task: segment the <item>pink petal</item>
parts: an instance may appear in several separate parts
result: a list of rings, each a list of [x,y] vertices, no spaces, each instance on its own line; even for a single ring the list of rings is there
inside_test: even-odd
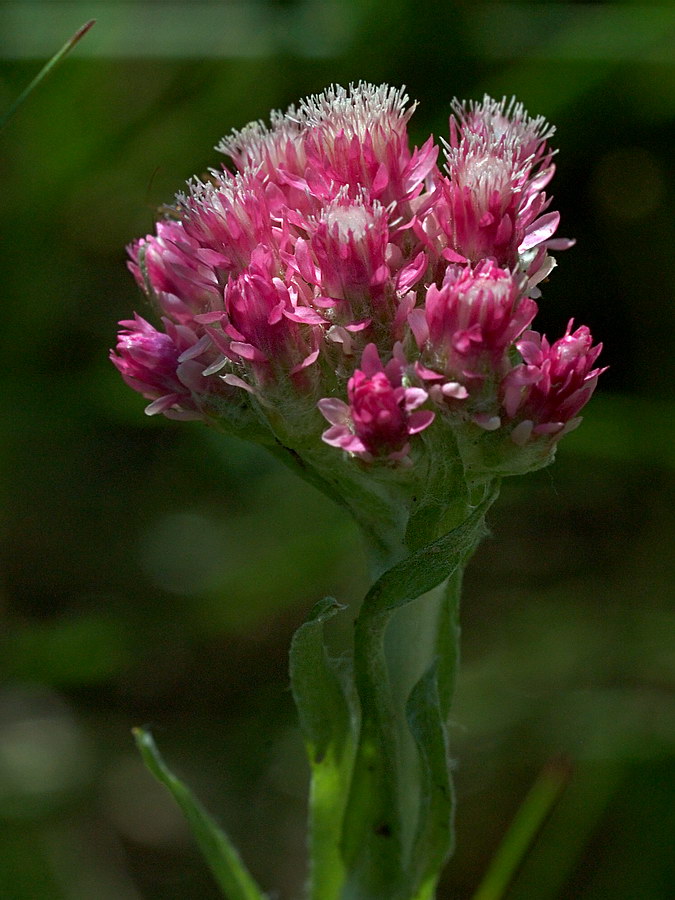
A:
[[[348,438],[342,441],[340,446],[346,451],[352,453],[367,453],[367,449],[361,440],[356,435],[349,434]]]
[[[204,389],[203,374],[202,376],[203,365],[193,360],[189,360],[179,364],[176,369],[176,375],[181,383],[185,385],[189,390],[196,394]]]
[[[534,434],[554,434],[560,431],[564,427],[564,423],[560,422],[549,422],[540,424],[534,427]]]
[[[202,376],[207,377],[218,372],[226,365],[228,361],[227,357],[222,356],[202,371]]]
[[[511,218],[504,216],[501,220],[494,239],[495,240],[495,244],[499,246],[507,243],[511,238],[513,230],[513,224]]]
[[[428,393],[424,389],[411,387],[406,389],[404,394],[405,400],[405,409],[409,412],[421,405],[428,399]]]
[[[146,407],[144,411],[146,415],[151,416],[164,412],[167,410],[180,400],[179,394],[169,394],[155,400]]]
[[[410,169],[409,180],[417,183],[422,182],[431,171],[435,165],[439,150],[438,146],[434,144],[433,134],[431,135],[419,150],[415,150],[412,159],[413,164]]]
[[[557,229],[560,219],[560,215],[556,210],[545,214],[534,221],[530,226],[524,239],[517,250],[522,251],[530,249],[551,237]]]
[[[522,447],[526,444],[532,434],[533,426],[533,422],[530,420],[524,420],[515,427],[511,433],[511,439],[517,446]]]
[[[197,315],[193,318],[196,323],[206,325],[220,322],[224,318],[225,314],[222,310],[220,311],[214,311]]]
[[[500,427],[501,421],[499,416],[491,416],[488,414],[477,414],[473,420],[475,424],[487,431],[495,431]]]
[[[429,338],[429,330],[424,309],[416,308],[411,311],[408,316],[408,321],[417,345],[421,349]]]
[[[317,277],[316,268],[311,259],[306,241],[302,238],[298,238],[295,247],[295,259],[297,263],[300,274],[304,280],[311,284],[317,284]]]
[[[231,349],[231,342],[225,339],[223,334],[214,329],[207,329],[207,332],[215,345],[221,352],[232,360],[233,356]]]
[[[461,400],[468,398],[468,392],[465,386],[458,382],[447,382],[441,386],[441,391],[443,396],[454,399]]]
[[[552,250],[564,250],[569,249],[576,244],[576,239],[562,238],[555,238],[546,242],[546,246]]]
[[[318,357],[319,353],[319,348],[311,353],[300,363],[291,369],[290,375],[296,374],[314,363]]]
[[[344,427],[346,423],[350,421],[350,409],[348,404],[338,398],[323,398],[318,401],[317,406],[324,417],[333,425]]]
[[[370,343],[364,348],[361,359],[361,369],[368,377],[372,377],[375,373],[383,371],[383,366],[375,343]]]
[[[420,410],[410,414],[408,418],[408,433],[412,435],[420,432],[428,427],[433,421],[435,417],[435,412],[428,410]]]
[[[420,252],[411,263],[400,271],[397,280],[397,289],[403,293],[409,289],[420,280],[426,270],[428,263],[425,252]]]
[[[418,376],[424,380],[433,380],[435,381],[442,380],[443,375],[427,368],[418,361],[415,364],[415,371]]]
[[[364,330],[372,323],[372,319],[369,318],[349,325],[344,326],[346,330],[352,333],[356,333],[360,332]]]
[[[194,344],[186,350],[181,353],[178,358],[178,362],[181,363],[196,358],[211,346],[211,341],[209,335],[204,335]]]
[[[371,188],[373,196],[378,197],[387,186],[389,182],[389,175],[385,165],[381,162],[376,174]]]
[[[299,306],[291,310],[283,309],[283,315],[290,320],[296,322],[311,325],[326,325],[326,320],[316,311],[309,307]]]
[[[251,344],[237,341],[233,341],[230,345],[232,351],[240,356],[244,359],[257,362],[267,362],[268,358],[263,352],[256,348]]]
[[[441,254],[442,258],[452,263],[467,263],[467,258],[461,255],[449,247],[444,249]]]
[[[238,387],[243,389],[250,393],[255,394],[254,389],[249,384],[239,377],[231,373],[221,376],[223,381],[224,382],[232,386]]]

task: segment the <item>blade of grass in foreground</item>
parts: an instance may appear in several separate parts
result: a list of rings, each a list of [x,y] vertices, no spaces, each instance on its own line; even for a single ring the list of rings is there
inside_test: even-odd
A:
[[[200,803],[196,800],[186,786],[169,771],[160,754],[150,733],[143,728],[134,728],[133,734],[139,750],[148,769],[160,783],[167,787],[182,810],[189,824],[193,834],[218,884],[227,900],[265,900],[265,896],[256,884],[244,865],[236,849]]]
[[[559,798],[571,775],[570,763],[560,758],[549,762],[538,776],[520,807],[472,900],[501,900],[544,823]]]
[[[4,127],[24,101],[41,82],[62,60],[70,51],[94,25],[96,20],[92,19],[81,26],[78,30],[42,68],[29,84],[21,93],[13,103],[4,115],[0,117],[0,130]]]

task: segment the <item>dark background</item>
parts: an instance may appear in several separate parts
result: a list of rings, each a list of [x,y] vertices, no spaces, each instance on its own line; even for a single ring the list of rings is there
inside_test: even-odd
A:
[[[262,886],[281,898],[299,897],[304,877],[304,813],[307,773],[288,685],[286,658],[290,637],[314,601],[326,593],[354,603],[367,584],[355,529],[342,513],[255,448],[191,425],[149,418],[106,359],[120,318],[148,311],[125,267],[124,244],[150,230],[157,210],[192,175],[220,162],[212,147],[227,131],[334,83],[363,79],[405,85],[420,103],[411,126],[413,142],[446,134],[450,98],[512,95],[557,124],[558,170],[552,189],[563,218],[560,233],[578,238],[544,289],[540,326],[555,338],[572,315],[605,342],[604,363],[611,365],[579,431],[564,440],[553,468],[507,483],[490,520],[492,533],[469,567],[463,608],[463,665],[452,730],[459,804],[457,849],[438,898],[469,899],[528,789],[547,761],[562,754],[572,761],[572,780],[510,891],[508,900],[660,900],[672,896],[675,764],[673,560],[674,505],[673,328],[675,17],[671,4],[356,2],[51,2],[0,2],[0,111],[8,106],[44,62],[83,21],[96,16],[99,22],[67,61],[35,92],[0,135],[2,220],[0,451],[3,469],[0,689],[0,897],[9,900],[201,900],[219,896],[170,800],[141,768],[129,728],[150,723],[166,757],[232,834]]]

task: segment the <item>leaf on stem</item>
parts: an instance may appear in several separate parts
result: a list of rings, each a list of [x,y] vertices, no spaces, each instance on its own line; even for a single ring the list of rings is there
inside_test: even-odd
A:
[[[406,715],[409,727],[417,745],[421,766],[420,802],[417,830],[411,857],[414,873],[414,894],[416,898],[432,897],[441,867],[453,849],[454,839],[452,825],[454,810],[454,792],[450,774],[445,720],[442,714],[438,688],[438,663],[436,660],[414,687],[407,702]]]
[[[344,686],[348,682],[340,668],[341,660],[332,659],[327,652],[324,639],[324,623],[343,608],[332,598],[325,598],[314,607],[308,620],[295,632],[290,651],[290,665],[291,683],[310,762],[312,776],[309,802],[310,878],[309,897],[325,900],[338,900],[345,876],[339,844],[354,755],[354,732],[356,728],[356,712],[352,707]]]
[[[466,515],[469,493],[462,462],[453,436],[443,433],[440,441],[437,434],[424,432],[421,436],[426,452],[423,458],[426,469],[424,476],[419,477],[420,489],[413,503],[405,535],[405,544],[412,551],[419,549],[432,538],[446,532]],[[452,491],[449,496],[448,485],[452,485]]]
[[[357,623],[357,627],[374,620],[384,612],[390,612],[429,591],[455,571],[472,551],[485,533],[484,517],[497,496],[499,488],[495,486],[481,503],[477,505],[463,523],[438,539],[428,543],[384,573],[366,595]]]
[[[328,597],[316,604],[308,620],[296,632],[293,638],[290,651],[290,670],[292,691],[299,714],[301,726],[312,764],[320,764],[330,749],[338,757],[350,732],[351,713],[338,672],[338,661],[329,657],[324,642],[324,623],[343,608],[334,598]]]
[[[200,803],[193,796],[187,787],[168,769],[161,756],[150,733],[142,728],[134,728],[133,733],[137,746],[148,769],[158,781],[168,788],[184,814],[195,838],[226,900],[265,900],[265,896],[259,888],[245,867],[237,851],[228,838]]]

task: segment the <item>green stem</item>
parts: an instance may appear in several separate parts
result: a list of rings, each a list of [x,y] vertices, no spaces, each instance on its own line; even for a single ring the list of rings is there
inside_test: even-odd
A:
[[[327,759],[324,764],[313,768],[309,801],[309,838],[310,870],[309,893],[310,900],[338,900],[346,875],[339,847],[342,824],[347,796],[345,786],[349,784],[352,758],[344,758],[340,760]]]
[[[417,549],[383,573],[368,593],[354,627],[354,680],[361,707],[361,727],[343,830],[342,851],[348,875],[340,900],[419,900],[432,897],[438,874],[452,847],[453,800],[447,752],[446,717],[451,700],[458,659],[458,609],[461,569],[483,535],[485,513],[496,497],[499,486],[493,485],[488,495],[457,526],[438,539],[417,540]]]
[[[357,724],[353,701],[348,688],[348,673],[344,670],[343,661],[331,658],[325,645],[324,624],[342,609],[332,598],[327,598],[315,606],[308,621],[299,628],[292,641],[290,656],[291,685],[298,710],[311,768],[311,784],[309,800],[309,839],[310,867],[308,892],[311,900],[338,900],[345,873],[340,848],[342,822],[352,770]]]
[[[441,717],[445,723],[448,719],[453,701],[460,660],[460,607],[463,582],[464,566],[460,565],[450,576],[445,585],[444,602],[440,612],[436,651],[439,659],[439,697],[441,708]]]

